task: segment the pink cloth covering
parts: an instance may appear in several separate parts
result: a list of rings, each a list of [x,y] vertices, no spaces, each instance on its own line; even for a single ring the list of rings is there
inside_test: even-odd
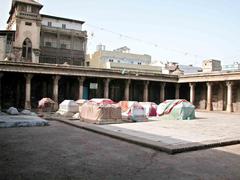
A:
[[[121,114],[121,107],[116,104],[103,104],[101,105],[94,102],[87,102],[82,106],[80,114],[80,119],[83,121],[97,124],[110,123],[114,123],[122,119]]]

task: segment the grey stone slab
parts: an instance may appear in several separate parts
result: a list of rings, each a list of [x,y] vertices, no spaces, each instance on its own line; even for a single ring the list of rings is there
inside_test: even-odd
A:
[[[109,136],[130,142],[160,150],[171,154],[195,150],[229,145],[238,144],[240,143],[240,114],[213,113],[199,112],[197,114],[198,118],[195,120],[179,121],[181,120],[172,121],[174,120],[169,121],[160,119],[156,121],[136,123],[117,124],[107,125],[96,125],[83,123],[79,121],[70,121],[62,119],[63,122],[85,129]]]
[[[0,116],[0,128],[4,128],[21,127],[27,127],[40,126],[44,126],[48,125],[48,121],[45,120],[41,118],[36,116],[20,115],[4,115]]]

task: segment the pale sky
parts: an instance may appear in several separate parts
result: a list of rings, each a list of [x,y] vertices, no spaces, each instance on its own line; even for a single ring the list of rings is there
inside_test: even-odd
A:
[[[44,6],[41,13],[46,14],[81,20],[86,22],[83,29],[88,31],[88,53],[94,52],[97,44],[104,44],[109,51],[124,46],[128,46],[132,53],[147,54],[152,55],[152,61],[158,60],[165,61],[175,61],[181,64],[192,64],[201,66],[202,60],[211,58],[222,60],[222,64],[229,64],[235,61],[240,61],[240,0],[130,0],[49,0],[39,0]],[[9,11],[11,4],[11,0],[0,0],[0,29],[5,29]]]

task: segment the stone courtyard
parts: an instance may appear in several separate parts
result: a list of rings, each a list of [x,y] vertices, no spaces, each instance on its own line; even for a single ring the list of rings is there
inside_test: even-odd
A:
[[[166,144],[176,146],[181,145],[185,145],[191,143],[200,143],[230,140],[240,140],[240,114],[226,114],[208,113],[198,112],[197,115],[198,119],[194,120],[184,121],[158,121],[138,123],[124,124],[106,125],[102,127],[107,129],[131,135],[136,136],[158,142],[162,142]]]
[[[91,125],[83,123],[79,121],[72,121],[64,120],[66,123],[86,129],[92,131],[107,135],[113,137],[145,146],[160,150],[171,154],[214,147],[224,146],[228,145],[239,144],[240,142],[240,114],[236,113],[230,114],[222,112],[196,112],[197,119],[193,120],[161,120],[161,118],[157,120],[156,119],[149,122],[133,123],[114,124],[106,125]]]
[[[137,145],[101,135],[67,125],[54,121],[50,121],[50,126],[29,128],[9,128],[0,130],[0,175],[1,179],[11,180],[32,179],[38,180],[45,179],[118,179],[181,179],[239,179],[240,175],[239,171],[240,165],[240,145],[228,146],[172,155]]]

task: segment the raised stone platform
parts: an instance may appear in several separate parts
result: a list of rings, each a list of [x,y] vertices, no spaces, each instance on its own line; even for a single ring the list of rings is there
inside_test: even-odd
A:
[[[0,114],[0,128],[5,128],[22,127],[27,127],[40,126],[44,126],[48,125],[48,121],[45,120],[41,118],[36,116],[20,115],[10,115]]]
[[[79,121],[73,121],[61,120],[66,123],[89,130],[123,140],[133,143],[145,146],[156,149],[172,154],[215,147],[222,146],[231,145],[240,143],[240,114],[217,113],[197,112],[198,119],[194,120],[169,121],[163,120],[154,121],[150,122],[134,123],[121,124],[103,125],[102,126],[83,123]]]

